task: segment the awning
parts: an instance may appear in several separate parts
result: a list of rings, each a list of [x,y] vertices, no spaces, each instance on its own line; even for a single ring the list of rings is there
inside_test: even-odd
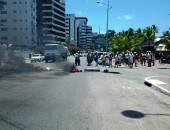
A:
[[[157,51],[170,51],[169,49],[167,49],[165,44],[159,44],[156,50]]]

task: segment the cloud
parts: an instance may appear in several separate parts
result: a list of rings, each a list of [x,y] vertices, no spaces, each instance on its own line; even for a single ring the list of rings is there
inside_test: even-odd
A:
[[[127,14],[127,15],[120,16],[116,17],[120,20],[131,20],[136,16],[132,15]]]

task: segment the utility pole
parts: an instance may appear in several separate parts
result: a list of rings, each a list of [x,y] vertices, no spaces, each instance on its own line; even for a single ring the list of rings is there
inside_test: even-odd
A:
[[[109,10],[112,8],[109,3],[109,0],[107,0],[107,3],[104,3],[100,1],[95,2],[98,3],[105,5],[107,8],[107,12],[106,16],[107,14],[106,25],[106,42],[105,40],[106,44],[105,42],[106,48],[106,53],[108,50],[108,26],[109,14]]]

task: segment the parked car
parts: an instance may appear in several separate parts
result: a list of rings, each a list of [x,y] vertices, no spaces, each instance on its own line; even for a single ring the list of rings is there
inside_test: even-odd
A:
[[[44,56],[40,54],[33,54],[31,58],[31,62],[36,62],[36,61],[40,62],[44,60]]]

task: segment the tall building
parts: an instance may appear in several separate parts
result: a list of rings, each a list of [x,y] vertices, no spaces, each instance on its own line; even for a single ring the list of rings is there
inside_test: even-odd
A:
[[[66,38],[65,35],[65,0],[37,0],[37,24],[38,22],[37,30],[39,45],[43,45],[53,43],[61,44],[65,45],[66,44],[65,39]]]
[[[88,19],[85,17],[76,17],[76,21],[77,35],[77,46],[84,50],[87,50],[86,41],[86,37],[87,25]]]
[[[34,0],[24,0],[26,1],[20,0],[1,0],[1,3],[4,3],[2,8],[2,4],[1,4],[0,13],[0,43],[3,44],[12,44],[18,46],[31,46],[36,44],[37,42],[36,37],[37,39],[36,28],[36,1]]]
[[[86,35],[86,42],[87,50],[91,50],[92,48],[92,34],[93,36],[92,31],[92,26],[87,26]]]
[[[77,29],[76,31],[76,26],[75,15],[73,14],[66,14],[66,38],[71,46],[77,46],[77,40],[76,33]]]

